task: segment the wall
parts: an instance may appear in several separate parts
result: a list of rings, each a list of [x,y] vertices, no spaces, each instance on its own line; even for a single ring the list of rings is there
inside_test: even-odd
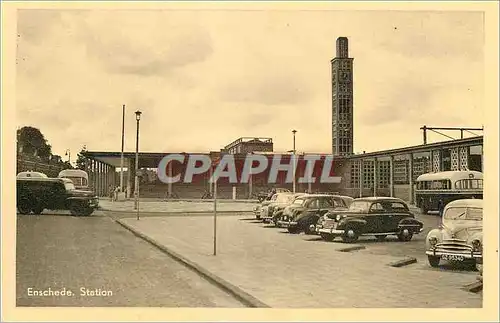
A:
[[[399,198],[407,202],[411,201],[410,200],[410,186],[407,184],[402,184],[400,185],[394,185],[394,197]]]
[[[57,177],[60,171],[64,169],[63,167],[57,165],[53,165],[39,162],[34,159],[29,159],[18,155],[17,161],[17,165],[16,174],[25,171],[34,171],[41,172],[45,174],[49,177]]]

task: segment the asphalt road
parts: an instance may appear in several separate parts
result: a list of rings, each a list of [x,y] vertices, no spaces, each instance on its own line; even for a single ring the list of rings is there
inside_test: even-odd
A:
[[[108,217],[98,213],[91,217],[75,217],[64,214],[43,214],[39,216],[17,216],[16,276],[17,288],[16,294],[17,306],[138,306],[161,307],[244,307],[241,303],[203,278],[120,226]],[[71,290],[72,296],[54,295],[54,293]],[[37,291],[45,292],[50,296],[37,296]],[[81,296],[82,290],[87,296]]]
[[[444,270],[467,274],[476,274],[475,266],[468,263],[450,263],[442,260],[438,268],[433,268],[428,265],[425,246],[425,240],[429,231],[438,227],[440,223],[440,218],[438,214],[423,214],[414,212],[416,219],[424,223],[422,232],[413,236],[412,240],[408,242],[400,242],[396,236],[388,236],[385,241],[381,242],[372,236],[362,236],[355,244],[366,246],[364,252],[373,254],[386,255],[403,258],[409,257],[417,259],[417,263],[410,266],[416,266],[422,269],[429,270]],[[313,235],[306,235],[302,233],[302,239],[313,242],[321,243],[344,244],[339,236],[332,242],[324,242],[319,236]],[[248,217],[249,222],[260,223],[260,221],[254,221],[252,217]],[[272,225],[260,224],[264,227],[269,227]],[[285,228],[276,230],[286,232]]]

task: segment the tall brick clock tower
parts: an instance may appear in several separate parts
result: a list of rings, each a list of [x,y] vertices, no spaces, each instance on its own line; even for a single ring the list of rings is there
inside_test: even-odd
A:
[[[332,152],[334,156],[347,156],[353,154],[353,58],[349,58],[348,51],[348,39],[345,37],[339,37],[336,42],[336,57],[331,60],[332,76]]]

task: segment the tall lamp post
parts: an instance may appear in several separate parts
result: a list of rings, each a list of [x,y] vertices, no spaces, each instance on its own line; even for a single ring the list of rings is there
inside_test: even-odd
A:
[[[142,112],[138,110],[138,111],[135,112],[137,125],[136,128],[136,144],[135,165],[135,183],[134,190],[135,204],[135,208],[137,211],[137,220],[139,220],[139,179],[138,175],[139,163],[138,157],[139,158],[138,154],[139,150],[139,123]]]
[[[65,153],[65,156],[68,156],[68,161],[71,166],[71,153],[70,149],[67,149]]]
[[[296,193],[296,159],[296,152],[295,139],[295,135],[297,132],[296,130],[292,130],[293,136],[293,193]]]
[[[122,118],[121,145],[120,167],[120,188],[119,193],[124,192],[123,183],[124,177],[123,173],[124,163],[124,135],[125,115],[125,105],[123,105],[122,108]]]

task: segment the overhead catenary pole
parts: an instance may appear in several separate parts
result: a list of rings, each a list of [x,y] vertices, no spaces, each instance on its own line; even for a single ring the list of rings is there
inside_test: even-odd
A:
[[[123,184],[124,176],[123,172],[124,164],[124,134],[125,114],[125,103],[122,107],[122,121],[121,140],[121,149],[120,168],[120,192],[123,192]],[[130,172],[130,168],[128,171]]]
[[[455,138],[442,133],[436,130],[451,131],[460,131],[460,138],[464,140],[464,131],[466,131],[473,134],[477,136],[477,134],[472,133],[471,130],[476,131],[484,131],[484,127],[480,128],[460,127],[429,127],[425,125],[419,129],[423,130],[423,145],[427,144],[427,130],[429,130],[439,134],[448,138],[452,140],[455,140]]]

